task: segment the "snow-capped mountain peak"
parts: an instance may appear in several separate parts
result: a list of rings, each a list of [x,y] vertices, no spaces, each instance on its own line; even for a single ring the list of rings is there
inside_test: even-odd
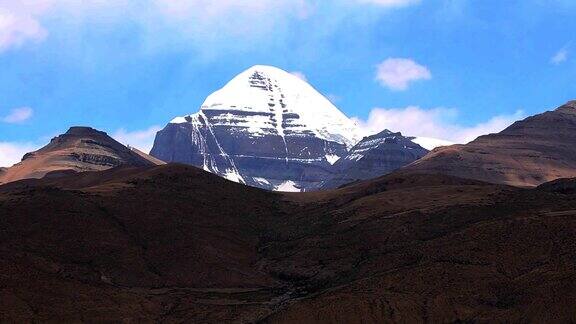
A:
[[[256,65],[240,73],[221,88],[207,97],[197,113],[175,118],[157,135],[151,155],[166,161],[191,164],[231,180],[253,186],[277,191],[307,191],[326,186],[327,179],[333,179],[332,183],[365,178],[386,173],[405,165],[424,155],[427,151],[400,134],[386,131],[363,138],[363,130],[309,84],[297,76],[272,66]],[[362,169],[360,174],[350,172],[356,166]]]
[[[360,130],[354,122],[347,117],[326,98],[309,84],[296,76],[276,67],[261,65],[256,65],[244,71],[231,80],[221,89],[208,96],[201,107],[201,111],[210,115],[215,112],[229,111],[229,114],[221,114],[214,125],[233,125],[239,128],[244,128],[254,136],[264,136],[271,133],[275,133],[281,136],[288,134],[301,134],[312,133],[319,138],[340,143],[350,148],[362,138]],[[191,115],[176,118],[170,122],[175,124],[188,122],[193,119]]]
[[[173,119],[157,136],[151,154],[167,161],[191,164],[234,181],[267,189],[287,191],[303,191],[318,188],[332,171],[332,165],[347,153],[363,136],[359,127],[309,84],[298,77],[280,69],[270,66],[256,65],[237,75],[223,87],[207,97],[197,113]]]

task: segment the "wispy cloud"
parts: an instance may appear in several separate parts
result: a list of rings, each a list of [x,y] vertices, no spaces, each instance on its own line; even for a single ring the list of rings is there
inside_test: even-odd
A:
[[[567,61],[570,53],[568,47],[566,46],[558,51],[550,60],[550,64],[551,63],[555,65],[559,65]]]
[[[67,0],[48,0],[26,1],[0,0],[0,52],[19,47],[28,42],[38,42],[49,38],[51,29],[60,26],[73,25],[75,30],[79,29],[75,24],[101,21],[110,25],[127,23],[136,26],[147,49],[161,46],[178,40],[187,44],[192,43],[203,50],[212,46],[250,46],[266,37],[277,37],[283,31],[289,30],[288,26],[313,17],[332,21],[324,25],[337,26],[333,21],[340,19],[352,12],[351,8],[372,5],[385,10],[416,4],[421,0],[340,0],[327,3],[323,3],[313,0],[177,0],[105,0],[89,1]]]
[[[420,3],[420,0],[354,0],[357,1],[355,2],[372,4],[387,7],[401,7]]]
[[[413,136],[439,139],[454,143],[467,143],[482,135],[499,132],[506,128],[515,121],[524,117],[523,111],[519,110],[513,114],[495,116],[488,120],[471,126],[466,126],[462,125],[456,121],[459,111],[455,109],[444,108],[424,109],[417,106],[411,106],[404,108],[374,108],[370,113],[367,119],[363,120],[359,118],[354,118],[367,132],[372,133],[380,132],[384,129],[388,129],[392,131],[399,131],[408,136]]]
[[[404,58],[388,58],[377,66],[376,79],[383,86],[395,91],[400,91],[407,90],[410,83],[421,80],[428,80],[432,78],[432,75],[429,69],[425,66],[421,65],[410,59]]]
[[[37,15],[40,14],[40,8],[28,8],[24,5],[19,5],[17,1],[6,1],[0,0],[0,52],[19,47],[27,42],[36,42],[44,40],[48,33],[37,19]]]
[[[22,157],[27,153],[37,150],[39,146],[32,143],[12,142],[0,142],[0,167],[9,167],[21,161]]]
[[[17,108],[12,110],[8,115],[4,116],[1,120],[6,123],[20,123],[25,121],[29,119],[33,116],[33,110],[29,107],[20,107],[22,108]]]
[[[148,154],[152,149],[156,133],[162,129],[162,127],[155,125],[143,130],[129,131],[125,129],[120,129],[113,133],[112,137],[124,145],[128,145],[136,148]]]

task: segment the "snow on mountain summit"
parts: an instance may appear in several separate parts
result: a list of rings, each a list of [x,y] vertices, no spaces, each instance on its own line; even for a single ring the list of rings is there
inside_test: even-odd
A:
[[[197,113],[173,119],[156,137],[151,155],[165,161],[190,164],[234,181],[270,190],[285,191],[306,191],[315,190],[325,186],[328,179],[334,179],[348,170],[345,160],[351,156],[367,156],[351,164],[367,169],[364,175],[379,175],[410,162],[419,156],[415,152],[426,151],[408,139],[387,131],[363,139],[363,130],[337,108],[326,98],[304,80],[278,68],[270,66],[256,65],[237,75],[224,86],[207,97]]]
[[[254,136],[263,136],[273,133],[283,136],[287,134],[302,134],[311,132],[319,138],[344,144],[349,148],[359,141],[362,137],[360,130],[354,122],[347,117],[326,98],[309,84],[296,76],[276,67],[260,65],[256,65],[244,71],[230,81],[221,89],[208,96],[202,105],[199,113],[173,119],[171,123],[186,123],[196,119],[198,114],[217,111],[230,111],[230,114],[221,114],[219,118],[213,121],[213,126],[222,125],[233,125],[240,128],[245,128]],[[241,111],[243,114],[234,114]]]
[[[275,67],[256,65],[237,75],[222,88],[208,96],[197,113],[173,119],[164,129],[157,134],[151,154],[166,161],[191,164],[231,180],[249,185],[272,190],[306,191],[318,188],[332,171],[331,167],[337,160],[346,155],[348,150],[363,137],[359,127],[309,84],[296,76]]]

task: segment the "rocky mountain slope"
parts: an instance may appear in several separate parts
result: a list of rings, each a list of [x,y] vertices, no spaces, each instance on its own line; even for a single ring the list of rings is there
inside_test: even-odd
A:
[[[403,172],[429,173],[444,174],[496,183],[525,187],[531,187],[560,178],[576,177],[576,101],[571,101],[555,110],[536,115],[515,123],[500,133],[482,136],[468,144],[443,147],[434,150],[425,157],[406,168]]]
[[[307,83],[297,77],[279,69],[268,66],[255,66],[240,74],[222,88],[208,97],[197,114],[176,118],[157,134],[151,155],[165,161],[191,164],[234,181],[267,189],[300,191],[318,187],[330,172],[331,164],[347,154],[347,150],[361,139],[360,131],[356,125],[341,112],[328,100]]]
[[[52,139],[48,145],[34,152],[28,153],[24,156],[21,162],[0,173],[0,184],[28,178],[41,178],[47,175],[55,177],[72,172],[99,171],[122,165],[141,166],[164,164],[163,162],[144,153],[126,147],[113,139],[103,132],[87,127],[72,127],[64,134]]]
[[[0,288],[0,317],[7,322],[203,322],[325,323],[486,322],[574,322],[576,306],[576,195],[564,189],[574,185],[569,182],[530,190],[489,184],[439,175],[391,175],[326,192],[282,194],[242,186],[189,166],[169,165],[152,167],[129,167],[0,185]]]
[[[400,133],[394,133],[388,130],[384,130],[378,134],[366,137],[353,147],[346,156],[338,160],[333,166],[334,174],[322,187],[324,189],[337,187],[360,180],[372,179],[389,173],[411,163],[427,154],[428,150],[413,142],[411,138],[405,137]]]

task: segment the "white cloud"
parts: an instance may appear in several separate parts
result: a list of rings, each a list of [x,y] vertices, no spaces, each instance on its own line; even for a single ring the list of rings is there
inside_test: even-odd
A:
[[[9,167],[16,163],[20,162],[24,154],[37,150],[40,147],[31,143],[4,142],[0,142],[0,167]]]
[[[33,110],[31,108],[27,107],[20,107],[22,108],[17,108],[12,110],[9,114],[1,119],[3,122],[10,123],[19,123],[27,120],[31,118],[33,114]]]
[[[224,46],[256,45],[258,41],[269,35],[280,32],[290,19],[306,19],[314,9],[307,0],[261,0],[257,1],[247,0],[149,0],[148,8],[157,13],[153,16],[137,17],[141,24],[150,32],[154,34],[160,34],[167,30],[175,32],[174,36],[196,41],[201,47]],[[235,39],[231,43],[230,38]]]
[[[278,9],[295,10],[287,13],[295,13],[302,17],[306,17],[310,9],[310,5],[308,1],[300,0],[261,0],[257,1],[249,0],[220,0],[216,1],[212,0],[153,0],[149,2],[160,10],[164,14],[172,18],[187,18],[193,16],[203,19],[216,19],[233,14],[247,16],[260,16],[268,14]]]
[[[388,58],[377,66],[376,80],[380,82],[382,86],[384,86],[396,91],[402,91],[408,89],[409,83],[420,80],[428,80],[432,78],[432,74],[427,67],[421,65],[410,59],[404,58]]]
[[[4,5],[4,0],[0,4],[0,52],[19,47],[25,43],[31,41],[41,41],[45,39],[47,35],[47,32],[36,19],[33,11],[29,11],[23,10],[20,12]]]
[[[115,132],[112,137],[124,145],[128,145],[136,148],[148,154],[151,151],[156,133],[162,129],[162,127],[155,125],[144,130],[140,130],[129,132],[124,129],[120,129]]]
[[[306,82],[308,82],[308,80],[306,76],[303,72],[299,71],[294,71],[289,73],[291,74],[302,80]]]
[[[160,47],[174,48],[174,44],[182,46],[192,45],[200,51],[206,51],[214,53],[231,48],[251,49],[265,41],[272,42],[290,34],[291,24],[310,18],[328,19],[324,25],[329,26],[338,26],[335,22],[357,11],[349,9],[369,4],[385,8],[401,7],[420,2],[420,0],[340,0],[326,3],[312,0],[120,0],[0,0],[0,52],[34,41],[41,41],[47,38],[51,29],[67,26],[67,32],[80,32],[85,29],[81,24],[92,23],[102,23],[105,28],[97,28],[101,32],[113,32],[117,30],[114,26],[127,23],[136,26],[144,49],[151,50]]]
[[[412,141],[427,149],[428,150],[432,150],[435,148],[443,146],[449,146],[455,144],[455,143],[448,141],[434,138],[424,137],[415,137]]]
[[[257,39],[263,35],[274,33],[276,27],[283,24],[289,18],[305,18],[311,13],[313,6],[306,0],[184,0],[92,0],[88,1],[68,0],[0,0],[0,52],[18,47],[29,41],[41,41],[47,38],[49,32],[44,23],[48,19],[53,18],[59,22],[50,27],[68,25],[78,29],[76,25],[91,22],[101,22],[109,25],[126,23],[135,24],[154,42],[169,41],[176,37],[195,40],[199,44],[207,46],[230,37],[253,37]],[[157,44],[145,44],[145,46],[154,46]]]
[[[374,108],[370,113],[367,120],[362,120],[358,118],[353,118],[369,133],[375,133],[387,129],[394,131],[399,131],[408,136],[424,137],[443,140],[454,143],[467,143],[482,135],[499,132],[506,128],[515,121],[524,118],[524,113],[520,110],[513,114],[496,116],[487,121],[470,126],[465,126],[458,123],[456,119],[459,113],[457,109],[437,108],[427,110],[416,106],[410,106],[405,108],[394,109]]]
[[[566,47],[561,49],[550,59],[550,63],[554,64],[555,65],[559,65],[567,61],[569,54],[569,52],[567,48]]]
[[[385,7],[401,7],[410,5],[417,4],[421,1],[419,0],[355,0],[360,3],[365,3],[377,5]]]

